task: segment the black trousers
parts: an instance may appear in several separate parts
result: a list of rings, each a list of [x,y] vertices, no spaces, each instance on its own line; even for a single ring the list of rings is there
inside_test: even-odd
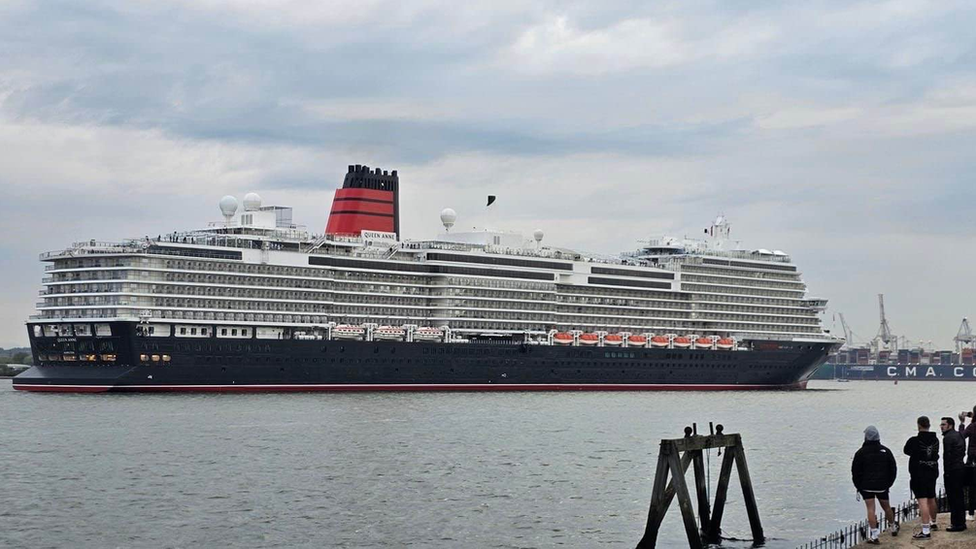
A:
[[[967,498],[966,499],[966,507],[969,513],[972,514],[976,511],[976,463],[972,466],[968,465],[965,469],[965,482]]]
[[[961,528],[965,528],[966,524],[965,519],[966,511],[963,496],[963,491],[965,480],[965,470],[961,468],[953,471],[946,471],[944,475],[944,484],[947,497],[951,520],[951,526]]]

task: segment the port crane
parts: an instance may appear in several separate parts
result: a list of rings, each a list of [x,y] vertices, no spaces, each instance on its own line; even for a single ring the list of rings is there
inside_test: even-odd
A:
[[[968,322],[968,318],[964,317],[956,336],[953,338],[956,345],[956,352],[961,353],[962,349],[968,347],[972,347],[976,339]]]
[[[898,345],[898,338],[892,332],[888,323],[885,313],[883,294],[878,294],[880,319],[880,325],[879,330],[873,342],[876,352],[886,348],[896,352]]]
[[[847,323],[843,313],[838,313],[838,315],[844,335],[845,341],[845,347],[850,347],[854,345],[854,335],[852,331]]]

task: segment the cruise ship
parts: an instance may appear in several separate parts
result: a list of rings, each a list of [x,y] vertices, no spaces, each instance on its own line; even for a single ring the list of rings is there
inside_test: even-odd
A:
[[[785,252],[742,248],[730,239],[730,223],[720,215],[700,238],[653,238],[631,252],[608,258],[547,245],[540,229],[526,239],[521,234],[491,229],[455,232],[456,212],[448,207],[440,215],[445,231],[431,240],[405,240],[400,235],[399,173],[354,164],[336,191],[325,231],[317,235],[294,223],[290,207],[264,205],[256,193],[219,200],[223,220],[199,229],[115,242],[84,241],[39,256],[46,269],[36,313],[26,322],[35,365],[12,381],[18,390],[78,392],[131,391],[399,391],[800,389],[842,341],[823,330],[820,319],[826,300],[808,297],[800,272]]]

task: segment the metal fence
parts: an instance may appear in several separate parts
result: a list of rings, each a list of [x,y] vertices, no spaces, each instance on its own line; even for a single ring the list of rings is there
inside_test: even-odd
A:
[[[847,549],[853,547],[866,539],[869,526],[866,519],[812,541],[798,546],[797,549]],[[913,499],[893,508],[894,521],[901,524],[919,517],[919,509],[917,500]],[[947,500],[944,492],[939,492],[937,499],[938,512],[948,512]],[[890,525],[882,511],[878,520],[879,527],[882,531],[886,531]],[[901,532],[901,535],[912,536],[912,531]]]

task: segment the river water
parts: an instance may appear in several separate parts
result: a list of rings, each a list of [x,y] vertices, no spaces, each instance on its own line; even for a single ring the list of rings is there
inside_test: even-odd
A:
[[[683,426],[714,421],[742,434],[769,547],[792,547],[863,517],[850,480],[850,458],[860,445],[864,426],[873,423],[899,459],[900,474],[892,493],[893,503],[908,499],[907,460],[900,452],[920,413],[937,418],[976,405],[976,385],[963,382],[814,382],[806,392],[432,393],[195,395],[191,394],[96,395],[36,394],[13,391],[9,380],[0,381],[0,547],[381,547],[456,548],[635,547],[644,528],[660,438],[681,437]],[[749,527],[734,473],[724,526],[727,535],[748,539]],[[688,547],[676,505],[665,519],[658,547]],[[717,480],[720,458],[712,453],[710,463],[712,490]]]

